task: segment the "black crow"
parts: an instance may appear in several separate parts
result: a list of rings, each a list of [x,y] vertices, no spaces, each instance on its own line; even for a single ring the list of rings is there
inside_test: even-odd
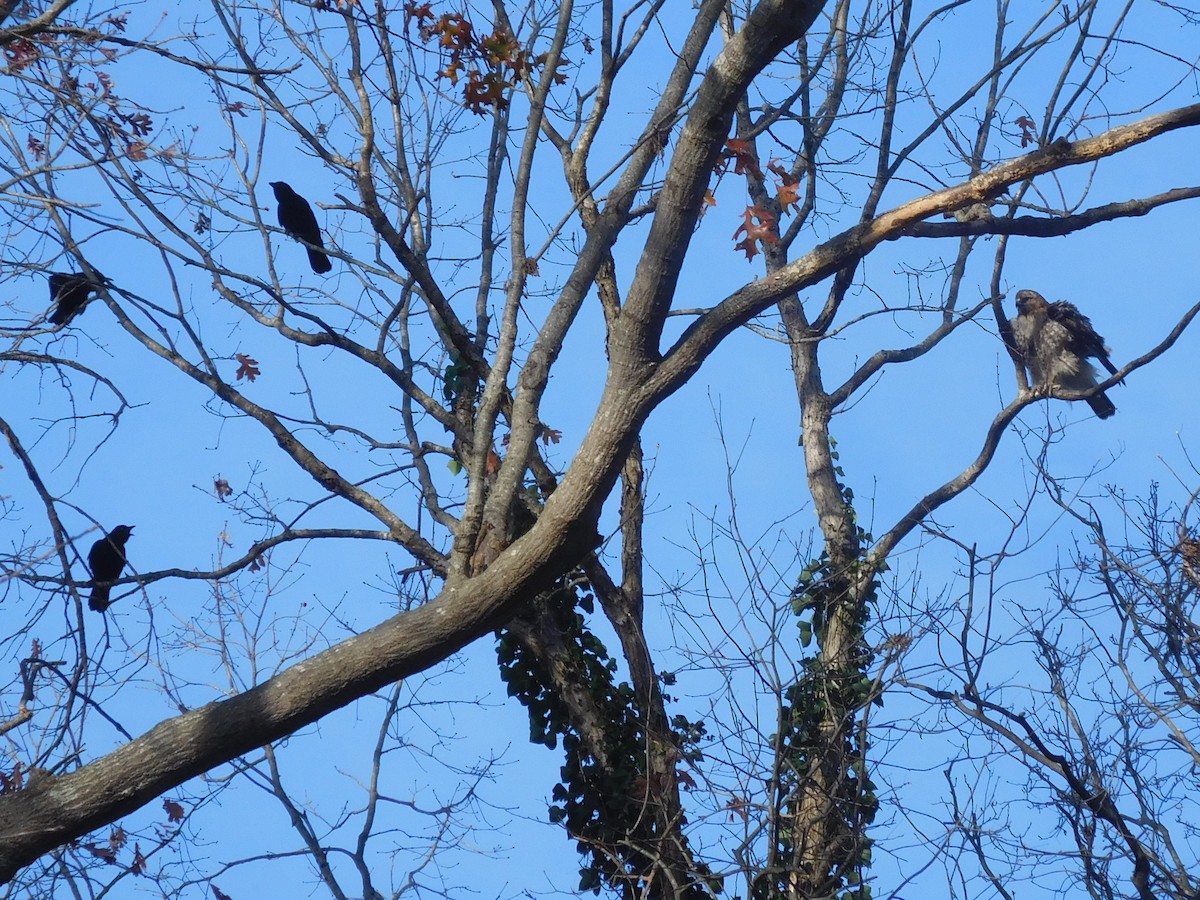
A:
[[[100,289],[101,285],[82,274],[70,273],[51,273],[48,277],[51,299],[56,305],[49,318],[50,322],[56,325],[65,325],[82,312],[89,300],[91,294]]]
[[[105,611],[111,603],[109,596],[112,582],[119,577],[126,563],[125,545],[132,533],[133,526],[119,525],[104,537],[94,543],[88,555],[88,562],[93,578],[93,589],[89,604],[90,609],[101,612]]]
[[[308,244],[307,250],[311,268],[314,273],[322,274],[331,271],[332,265],[327,255],[323,251],[324,245],[314,212],[308,201],[296,192],[285,181],[269,182],[279,203],[277,213],[279,225],[291,236]]]

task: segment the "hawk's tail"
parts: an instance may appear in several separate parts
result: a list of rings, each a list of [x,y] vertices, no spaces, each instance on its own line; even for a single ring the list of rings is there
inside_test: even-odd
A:
[[[1097,357],[1097,358],[1110,375],[1117,375],[1118,369],[1112,362],[1110,358],[1107,354],[1107,347],[1106,349],[1106,353]],[[1125,381],[1122,379],[1116,383],[1124,386]]]

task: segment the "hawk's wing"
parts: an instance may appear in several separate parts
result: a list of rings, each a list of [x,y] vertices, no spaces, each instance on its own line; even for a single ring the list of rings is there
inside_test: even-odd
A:
[[[1098,334],[1087,316],[1082,313],[1074,304],[1067,301],[1058,301],[1048,304],[1048,315],[1051,320],[1064,328],[1069,336],[1066,345],[1068,351],[1082,358],[1095,357],[1110,374],[1115,374],[1117,369],[1111,360],[1103,337]]]

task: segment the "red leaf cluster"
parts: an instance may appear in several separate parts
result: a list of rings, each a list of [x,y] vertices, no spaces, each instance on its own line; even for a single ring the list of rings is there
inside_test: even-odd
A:
[[[141,138],[149,135],[153,128],[151,117],[143,112],[133,113],[123,113],[114,110],[105,120],[105,124],[111,136],[125,145],[127,157],[135,161],[144,161],[149,158],[150,144]],[[115,106],[120,98],[110,92],[112,82],[104,82],[105,93],[110,106]]]
[[[405,5],[406,23],[416,23],[419,37],[427,43],[436,43],[439,50],[447,55],[446,62],[437,75],[456,87],[462,78],[464,105],[474,113],[484,115],[488,110],[504,110],[517,83],[531,71],[544,66],[547,59],[546,53],[534,57],[507,28],[498,28],[486,36],[481,36],[464,13],[454,12],[436,16],[431,2],[419,3],[410,0]],[[564,83],[565,77],[557,72],[556,83]]]
[[[752,260],[763,247],[778,243],[778,214],[759,203],[744,209],[742,223],[734,233],[733,238],[744,237],[735,244],[735,248],[744,252],[748,260]],[[759,162],[756,148],[752,142],[736,138],[728,138],[725,147],[714,168],[718,181],[731,169],[735,174],[749,177],[765,186],[768,179]],[[800,179],[774,160],[766,167],[778,181],[775,186],[779,213],[786,214],[795,210],[800,204]],[[706,206],[716,206],[714,188],[710,188],[703,199]]]
[[[35,63],[40,55],[38,48],[33,42],[26,39],[16,39],[4,46],[4,54],[8,69],[10,73],[16,73]]]

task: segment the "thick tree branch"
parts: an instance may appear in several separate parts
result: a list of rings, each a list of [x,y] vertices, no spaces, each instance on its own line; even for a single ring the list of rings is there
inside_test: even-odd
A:
[[[1171,203],[1200,197],[1200,187],[1175,188],[1149,197],[1109,203],[1077,214],[1058,217],[1023,216],[1012,218],[988,216],[968,221],[936,222],[918,222],[904,229],[897,237],[927,237],[940,238],[1000,234],[1036,237],[1050,237],[1066,235],[1100,223],[1122,218],[1143,216],[1160,207]]]
[[[918,501],[871,549],[870,558],[874,566],[882,565],[899,542],[933,512],[974,484],[986,469],[994,455],[1005,430],[1021,410],[1046,396],[1042,391],[1025,390],[997,415],[986,432],[981,450],[974,461],[958,475]],[[1151,350],[1129,363],[1110,378],[1090,391],[1084,392],[1055,391],[1053,397],[1068,400],[1082,399],[1119,382],[1127,375],[1160,356],[1173,345],[1200,311],[1199,302],[1184,314],[1164,339]]]
[[[997,196],[1011,186],[1047,173],[1111,156],[1171,131],[1200,124],[1200,103],[1148,117],[1077,142],[1062,141],[995,167],[961,185],[930,193],[839,234],[785,267],[736,291],[691,325],[670,350],[645,389],[653,394],[672,391],[688,378],[726,335],[787,295],[813,285],[866,255],[883,241],[902,236],[906,228],[930,216],[960,208]]]
[[[43,853],[131,812],[172,787],[269,742],[281,739],[327,714],[393,682],[426,669],[504,622],[522,599],[548,587],[557,574],[574,566],[595,543],[595,531],[583,523],[547,514],[523,539],[505,552],[481,577],[448,583],[439,596],[427,604],[394,617],[295,666],[243,694],[208,705],[157,725],[143,736],[68,775],[38,777],[25,790],[0,796],[0,883],[4,883]]]

